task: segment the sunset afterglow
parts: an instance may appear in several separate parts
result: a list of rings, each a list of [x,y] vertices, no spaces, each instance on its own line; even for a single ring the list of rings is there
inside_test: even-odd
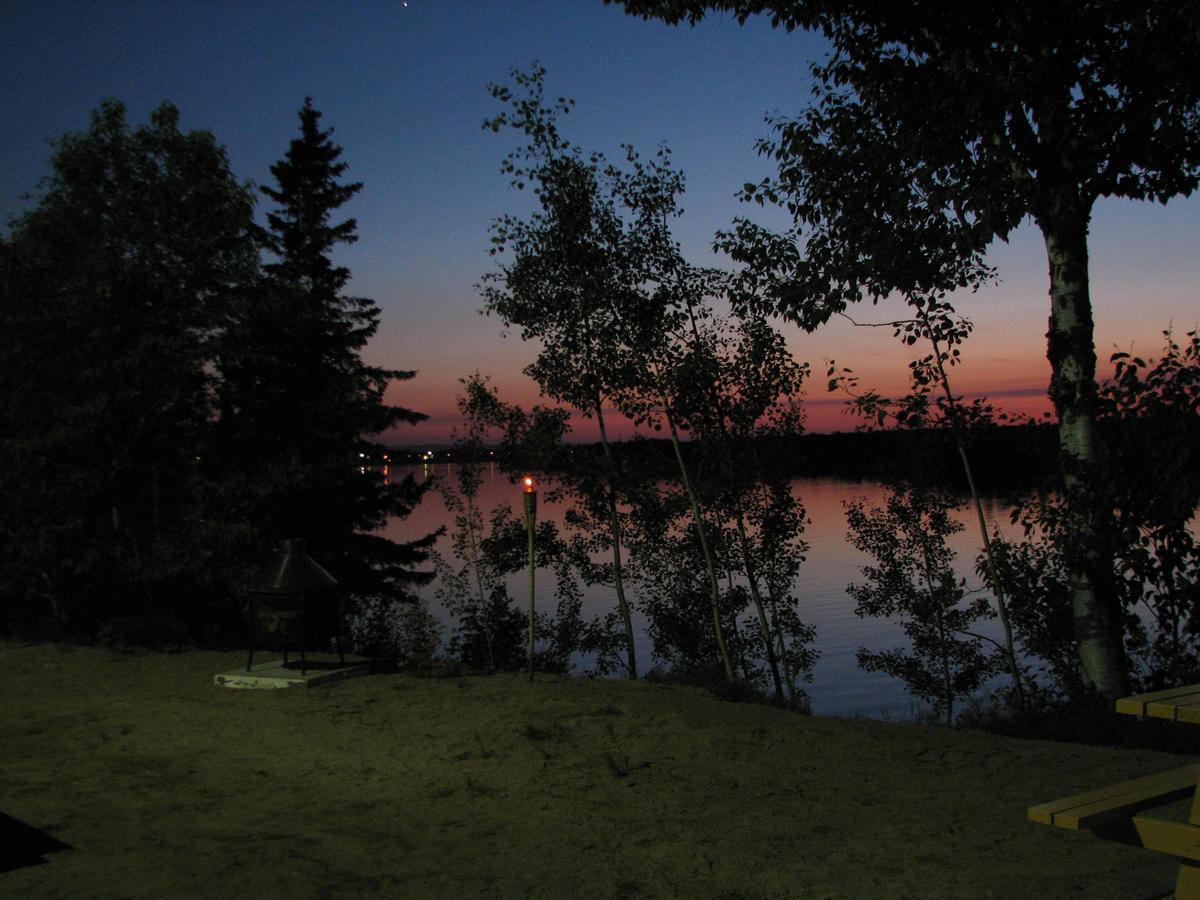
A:
[[[359,242],[336,251],[353,276],[351,292],[376,299],[382,309],[381,327],[364,354],[369,363],[419,373],[391,390],[389,399],[430,417],[382,436],[396,445],[447,444],[459,423],[455,402],[460,380],[477,371],[492,377],[503,399],[527,406],[544,401],[523,371],[539,350],[485,315],[476,285],[501,259],[489,256],[489,223],[507,213],[525,215],[533,199],[497,170],[513,139],[479,127],[495,111],[485,87],[537,59],[546,67],[548,91],[578,100],[565,126],[571,141],[616,157],[624,141],[647,153],[666,140],[688,184],[675,234],[692,263],[728,267],[731,261],[711,251],[713,234],[741,215],[777,228],[786,222],[781,212],[737,202],[735,192],[772,171],[753,143],[768,134],[764,114],[800,112],[809,92],[808,62],[827,52],[822,37],[772,30],[767,21],[710,17],[693,29],[636,20],[611,5],[542,1],[506,4],[501,17],[490,4],[298,6],[280,18],[262,5],[20,5],[6,12],[0,37],[12,89],[3,94],[5,167],[0,174],[0,211],[6,219],[28,207],[23,197],[47,171],[47,140],[83,127],[102,98],[119,97],[137,122],[166,97],[180,107],[183,128],[207,128],[227,147],[234,173],[262,184],[294,127],[295,109],[310,94],[343,148],[348,177],[365,185],[344,211],[357,219]],[[1200,320],[1200,197],[1159,204],[1107,199],[1097,203],[1090,229],[1090,270],[1099,372],[1115,348],[1156,356],[1165,327],[1187,332]],[[985,395],[1009,412],[1039,416],[1048,410],[1045,337],[1049,307],[1045,249],[1039,233],[1028,221],[989,253],[1000,281],[954,300],[977,328],[952,376],[955,389],[969,398]],[[906,390],[907,365],[919,348],[904,348],[883,328],[857,328],[838,318],[812,335],[780,322],[795,355],[821,374],[827,359],[856,370],[863,386],[893,396]],[[815,431],[852,429],[857,423],[816,376],[807,389],[806,426]],[[903,308],[860,307],[852,312],[858,322],[886,321]],[[595,423],[575,418],[571,441],[595,440]],[[89,77],[63,80],[58,64],[66,58]],[[613,415],[613,437],[628,437],[633,429]]]

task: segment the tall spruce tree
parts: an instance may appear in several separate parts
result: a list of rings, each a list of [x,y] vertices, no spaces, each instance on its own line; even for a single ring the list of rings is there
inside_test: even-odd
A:
[[[348,167],[308,97],[299,113],[301,132],[282,159],[270,168],[277,185],[261,189],[276,204],[259,236],[271,255],[254,303],[244,308],[232,324],[222,360],[222,432],[227,464],[244,472],[243,513],[253,518],[260,539],[259,554],[269,553],[269,542],[284,537],[308,538],[311,553],[333,572],[350,595],[363,599],[405,599],[412,585],[428,581],[433,575],[413,570],[425,559],[436,534],[408,543],[396,543],[376,533],[390,517],[408,515],[425,490],[410,477],[394,485],[376,473],[360,472],[361,455],[378,460],[383,448],[369,440],[397,423],[417,423],[427,416],[384,401],[385,392],[391,381],[411,379],[416,373],[367,365],[359,353],[379,327],[379,308],[373,300],[344,293],[351,272],[331,260],[335,245],[356,241],[356,220],[332,221],[333,214],[362,188],[362,184],[338,182]]]

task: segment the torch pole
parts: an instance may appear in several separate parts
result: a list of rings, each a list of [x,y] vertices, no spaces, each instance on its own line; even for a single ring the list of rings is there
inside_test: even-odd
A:
[[[529,603],[528,614],[528,631],[527,654],[529,680],[532,681],[534,676],[534,614],[535,592],[535,547],[534,543],[537,497],[532,476],[525,476],[524,506],[528,544]]]

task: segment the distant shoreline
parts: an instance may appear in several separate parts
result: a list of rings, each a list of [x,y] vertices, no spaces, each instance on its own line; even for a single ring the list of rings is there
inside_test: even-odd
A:
[[[802,434],[759,439],[751,446],[759,463],[794,477],[828,475],[851,479],[890,481],[911,478],[917,471],[924,480],[950,488],[966,488],[961,462],[951,433],[944,429],[908,430],[881,430]],[[968,450],[979,489],[991,493],[1031,489],[1047,482],[1054,472],[1057,444],[1057,427],[1046,422],[979,429],[968,433]],[[424,444],[387,447],[391,463],[418,463],[432,453],[431,461],[442,462],[499,461],[502,450],[496,445],[488,445],[473,458],[453,444]],[[675,466],[669,441],[656,438],[639,438],[612,443],[614,453],[623,461],[666,474]],[[600,454],[598,443],[564,444],[565,454]],[[695,453],[696,444],[685,443],[686,452]]]

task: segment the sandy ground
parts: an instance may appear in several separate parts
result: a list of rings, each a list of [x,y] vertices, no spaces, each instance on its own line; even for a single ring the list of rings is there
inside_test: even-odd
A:
[[[48,854],[45,862],[0,873],[0,897],[382,897],[1045,898],[1151,898],[1171,893],[1177,863],[1172,858],[1026,822],[1028,805],[1189,761],[1165,754],[1019,740],[925,726],[802,716],[763,706],[722,702],[694,689],[651,684],[512,676],[450,678],[374,675],[309,690],[246,691],[213,687],[212,675],[244,664],[241,654],[126,655],[98,648],[0,643],[0,812],[44,831],[72,848]]]

